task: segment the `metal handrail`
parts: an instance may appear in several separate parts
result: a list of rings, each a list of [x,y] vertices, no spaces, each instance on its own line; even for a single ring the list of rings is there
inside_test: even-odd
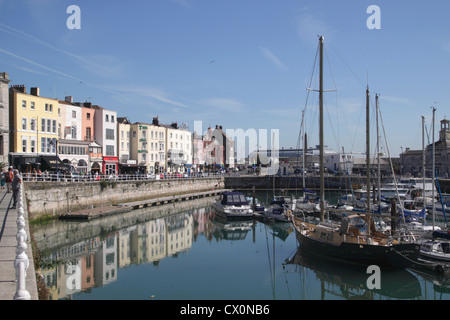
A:
[[[67,182],[112,181],[140,181],[163,180],[172,180],[193,179],[216,178],[224,176],[222,173],[172,173],[150,174],[135,174],[103,175],[84,174],[74,173],[44,173],[40,174],[34,173],[22,173],[23,182],[39,182],[52,181]]]

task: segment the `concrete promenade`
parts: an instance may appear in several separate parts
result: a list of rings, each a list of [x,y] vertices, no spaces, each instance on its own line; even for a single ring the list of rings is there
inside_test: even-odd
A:
[[[17,241],[16,237],[18,229],[16,222],[18,217],[17,213],[17,209],[11,209],[12,203],[12,193],[7,193],[5,189],[0,189],[0,300],[13,300],[16,293],[16,271],[14,265],[14,261],[16,257],[16,253]],[[29,260],[29,266],[26,275],[26,289],[30,294],[32,300],[38,300],[38,297],[34,265],[31,246],[28,217],[26,206],[24,205],[25,228],[28,238],[26,242],[27,246],[26,254]]]

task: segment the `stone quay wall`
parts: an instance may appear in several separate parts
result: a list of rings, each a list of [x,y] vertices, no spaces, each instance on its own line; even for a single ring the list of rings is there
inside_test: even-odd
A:
[[[173,196],[220,189],[224,189],[224,178],[218,177],[212,178],[164,180],[130,181],[106,181],[84,182],[24,182],[24,198],[30,219],[34,219],[46,216],[58,216],[60,213],[71,212],[88,208],[94,206],[117,205],[123,203],[157,198],[162,197]]]

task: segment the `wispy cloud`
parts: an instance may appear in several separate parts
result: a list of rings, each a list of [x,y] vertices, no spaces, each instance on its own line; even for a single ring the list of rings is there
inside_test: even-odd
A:
[[[390,96],[380,95],[380,100],[383,100],[389,102],[400,104],[412,104],[412,101],[406,98]]]
[[[122,60],[110,55],[100,54],[94,54],[86,58],[76,57],[80,65],[84,70],[102,78],[111,79],[117,77],[126,73],[126,69],[124,65]]]
[[[233,113],[237,113],[241,111],[241,110],[245,108],[245,105],[241,102],[237,100],[229,98],[209,98],[211,99],[206,99],[201,101],[202,104],[208,107],[213,108],[219,109],[225,111]]]
[[[450,41],[446,40],[448,41],[444,41],[442,44],[443,50],[448,53],[450,53]]]
[[[6,54],[15,58],[23,61],[43,69],[59,75],[73,80],[82,81],[82,80],[78,78],[63,72],[57,70],[46,66],[34,61],[11,52],[0,48],[0,52]]]
[[[261,47],[259,48],[264,57],[274,65],[280,70],[282,71],[286,71],[288,70],[286,66],[275,56],[275,54],[268,49],[264,47]]]
[[[47,75],[46,73],[39,71],[29,68],[25,67],[17,67],[20,69],[26,72],[34,73],[37,74],[45,76]]]
[[[158,102],[160,102],[185,109],[191,107],[173,99],[171,94],[161,89],[155,88],[150,86],[146,87],[140,86],[142,87],[125,87],[109,88],[112,90],[117,90],[118,93],[135,95],[146,98],[149,98]]]
[[[123,66],[123,61],[116,58],[110,55],[98,54],[91,55],[88,57],[81,56],[57,47],[49,43],[38,38],[13,27],[4,24],[0,22],[0,31],[10,34],[15,36],[38,44],[48,48],[54,51],[62,54],[75,60],[81,68],[96,76],[99,76],[105,78],[110,78],[122,76],[123,77],[125,69]]]
[[[170,1],[185,7],[189,7],[192,5],[186,0],[168,0]]]
[[[326,22],[314,16],[310,13],[304,13],[298,17],[297,22],[297,33],[300,38],[304,41],[317,43],[317,36],[323,36],[327,37],[335,33],[336,29],[331,26]]]

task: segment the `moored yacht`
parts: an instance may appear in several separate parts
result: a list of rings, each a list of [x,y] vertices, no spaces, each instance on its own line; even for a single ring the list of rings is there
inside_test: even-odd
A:
[[[253,211],[251,207],[243,193],[239,192],[234,192],[228,191],[222,193],[219,199],[216,200],[212,205],[212,207],[218,216],[227,219],[251,219],[253,216]]]

